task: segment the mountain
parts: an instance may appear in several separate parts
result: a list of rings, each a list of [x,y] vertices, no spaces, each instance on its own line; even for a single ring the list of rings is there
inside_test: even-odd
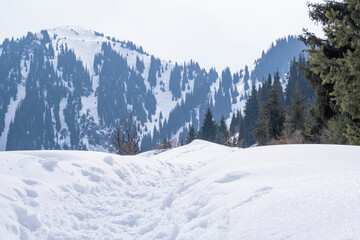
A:
[[[120,41],[95,31],[86,30],[78,27],[58,27],[58,28],[43,30],[39,33],[29,33],[20,39],[5,39],[0,48],[0,150],[60,149],[93,150],[107,151],[112,130],[120,119],[132,112],[140,126],[141,144],[142,149],[152,149],[164,139],[176,138],[181,139],[187,135],[189,125],[193,124],[196,130],[200,128],[207,108],[211,109],[217,122],[223,114],[229,122],[233,111],[243,108],[250,86],[258,83],[270,73],[272,74],[278,69],[285,84],[286,80],[287,67],[292,59],[298,56],[305,46],[294,37],[281,38],[250,66],[233,73],[228,68],[219,73],[213,68],[208,71],[200,67],[199,63],[192,60],[186,63],[174,63],[162,60],[145,52],[142,48],[131,42]]]
[[[0,207],[0,230],[2,239],[285,239],[360,239],[359,196],[360,147],[339,145],[282,145],[244,149],[231,148],[195,139],[191,144],[155,155],[151,152],[129,157],[105,153],[78,151],[30,151],[0,152]]]

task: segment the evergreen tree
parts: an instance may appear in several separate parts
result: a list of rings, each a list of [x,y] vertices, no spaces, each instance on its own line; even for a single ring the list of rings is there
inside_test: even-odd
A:
[[[291,100],[295,95],[295,85],[297,84],[298,80],[298,70],[296,64],[296,60],[294,56],[294,59],[291,61],[289,71],[287,77],[287,85],[285,91],[285,106],[290,106],[291,102]]]
[[[185,87],[187,83],[188,85],[188,80],[187,73],[185,65],[184,64],[184,69],[182,81],[182,91],[185,91]]]
[[[193,125],[191,125],[189,129],[189,132],[187,137],[186,138],[186,144],[188,144],[192,142],[192,141],[196,139],[196,133],[195,129]]]
[[[233,84],[237,84],[240,80],[240,76],[239,73],[234,73],[233,76]]]
[[[347,122],[345,136],[349,144],[360,144],[360,106],[359,102],[360,96],[360,44],[359,46],[360,36],[359,26],[360,24],[360,13],[359,15],[360,3],[358,0],[346,0],[344,1],[325,1],[325,3],[308,4],[310,11],[310,19],[317,23],[320,23],[325,34],[325,39],[322,39],[309,32],[305,31],[302,40],[311,47],[307,51],[309,55],[308,62],[309,66],[307,78],[316,89],[316,102],[314,107],[311,112],[317,125],[316,129],[318,133],[325,127],[332,117],[334,121],[343,119]]]
[[[142,74],[145,68],[145,66],[143,62],[143,61],[140,60],[138,56],[136,58],[136,68],[139,72],[140,73]]]
[[[260,86],[258,91],[259,93],[259,104],[264,103],[262,102],[267,102],[269,97],[269,91],[272,85],[272,78],[270,73],[268,76],[267,82],[265,79],[264,79],[261,86]]]
[[[243,142],[241,141],[239,140],[241,140],[241,136],[244,136],[245,134],[245,129],[244,118],[240,111],[239,110],[240,115],[239,113],[238,121],[239,131],[238,144],[239,148],[241,146],[243,146]]]
[[[258,94],[255,85],[253,85],[252,88],[251,94],[248,98],[245,104],[244,113],[244,125],[246,126],[244,131],[243,134],[239,134],[239,139],[240,147],[248,147],[255,143],[256,142],[252,132],[256,126],[256,121],[258,117],[259,111]]]
[[[314,89],[310,87],[308,83],[305,79],[305,74],[304,70],[307,66],[306,67],[306,62],[304,54],[300,54],[300,55],[297,62],[295,58],[291,61],[289,71],[287,75],[287,83],[284,95],[285,99],[285,106],[289,106],[291,105],[291,101],[295,96],[296,88],[297,84],[299,88],[302,96],[304,96],[304,99],[307,104],[308,105],[312,105],[314,100]]]
[[[218,134],[217,138],[218,138],[217,142],[220,144],[228,145],[229,143],[228,141],[230,137],[230,134],[228,130],[224,116],[222,114],[222,118],[221,116],[218,132]]]
[[[266,145],[270,140],[270,134],[269,136],[270,130],[269,116],[267,103],[264,103],[260,105],[259,116],[256,122],[257,127],[254,129],[253,133],[256,140],[260,146],[262,145]]]
[[[284,106],[284,99],[283,90],[280,79],[280,74],[278,70],[277,70],[274,75],[274,77],[273,88],[274,86],[276,90],[279,97],[280,105],[283,106]]]
[[[203,124],[200,130],[199,137],[201,139],[206,140],[212,142],[216,142],[217,130],[217,125],[215,121],[213,119],[212,113],[208,107]]]
[[[156,60],[154,56],[151,56],[150,66],[148,76],[148,80],[150,84],[150,85],[152,88],[156,86],[157,81],[156,77],[157,65]]]
[[[170,74],[169,85],[169,89],[172,93],[173,96],[176,100],[181,97],[181,88],[180,84],[181,80],[181,72],[180,65],[179,67],[176,63],[175,66],[171,72]]]
[[[290,134],[294,132],[295,130],[299,130],[304,131],[305,129],[305,123],[306,111],[305,113],[306,107],[304,98],[302,95],[299,87],[296,85],[295,97],[291,100],[291,108],[288,115],[286,119],[285,128],[285,132],[286,132]]]
[[[224,89],[225,92],[228,91],[232,84],[232,78],[231,73],[229,68],[227,67],[222,73],[222,85]]]
[[[237,119],[234,112],[233,112],[230,125],[230,130],[231,134],[234,134],[236,130],[237,123]]]
[[[283,107],[281,105],[281,99],[282,93],[280,88],[279,90],[279,86],[275,81],[269,93],[269,100],[267,105],[269,122],[269,134],[270,138],[274,138],[276,139],[281,136],[285,119],[285,115]]]
[[[246,92],[249,88],[248,80],[250,79],[250,75],[248,70],[248,66],[246,64],[245,68],[244,79],[244,89]]]

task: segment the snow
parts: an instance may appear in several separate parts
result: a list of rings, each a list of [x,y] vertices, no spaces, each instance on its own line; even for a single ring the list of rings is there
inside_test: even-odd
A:
[[[0,227],[1,237],[6,239],[272,239],[360,239],[360,184],[358,175],[360,170],[360,147],[335,145],[283,145],[245,149],[231,148],[197,140],[188,145],[157,154],[152,151],[135,156],[119,156],[106,153],[73,151],[34,151],[0,152],[0,208]]]

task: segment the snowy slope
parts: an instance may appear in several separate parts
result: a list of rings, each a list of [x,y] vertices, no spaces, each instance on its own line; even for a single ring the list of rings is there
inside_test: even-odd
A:
[[[96,123],[99,123],[99,119],[97,109],[97,101],[96,92],[98,85],[98,80],[99,76],[95,75],[93,67],[95,55],[101,52],[101,46],[103,42],[110,42],[113,49],[126,59],[129,66],[136,69],[136,57],[143,61],[145,66],[143,78],[147,79],[150,66],[151,56],[137,52],[124,47],[122,42],[110,41],[107,37],[103,36],[95,35],[95,31],[76,26],[69,26],[65,27],[58,27],[51,29],[47,29],[53,45],[53,47],[67,44],[68,48],[73,50],[78,58],[82,61],[84,65],[89,71],[90,76],[93,80],[93,92],[90,96],[82,98],[83,107],[82,114],[89,110]],[[164,116],[168,117],[170,112],[176,105],[176,103],[180,103],[182,99],[172,100],[172,95],[168,90],[170,73],[174,66],[171,62],[163,60],[161,62],[162,66],[168,65],[161,77],[157,79],[158,85],[152,90],[146,80],[147,90],[154,91],[157,102],[157,111],[153,122],[147,122],[146,127],[152,132],[154,125],[160,121],[160,110]],[[164,82],[165,86],[167,87],[165,92],[160,90],[160,81]],[[60,53],[60,47],[55,52],[55,57]],[[183,92],[183,97],[192,90],[193,89]],[[159,128],[158,123],[156,128]],[[56,68],[56,63],[54,65]]]
[[[360,184],[359,180],[360,164],[360,147],[323,145],[295,145],[260,147],[248,149],[231,148],[197,140],[191,144],[156,155],[151,152],[131,157],[124,157],[103,153],[72,151],[36,151],[0,152],[0,179],[1,183],[0,198],[0,225],[1,239],[220,239],[360,239]]]

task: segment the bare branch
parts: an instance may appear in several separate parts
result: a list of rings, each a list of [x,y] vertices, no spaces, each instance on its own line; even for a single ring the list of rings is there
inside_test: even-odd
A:
[[[138,132],[139,128],[139,124],[135,124],[132,113],[127,116],[129,117],[124,117],[123,120],[119,121],[116,129],[112,135],[111,142],[111,146],[109,149],[110,151],[120,155],[134,155],[140,152],[139,146],[140,138]]]

